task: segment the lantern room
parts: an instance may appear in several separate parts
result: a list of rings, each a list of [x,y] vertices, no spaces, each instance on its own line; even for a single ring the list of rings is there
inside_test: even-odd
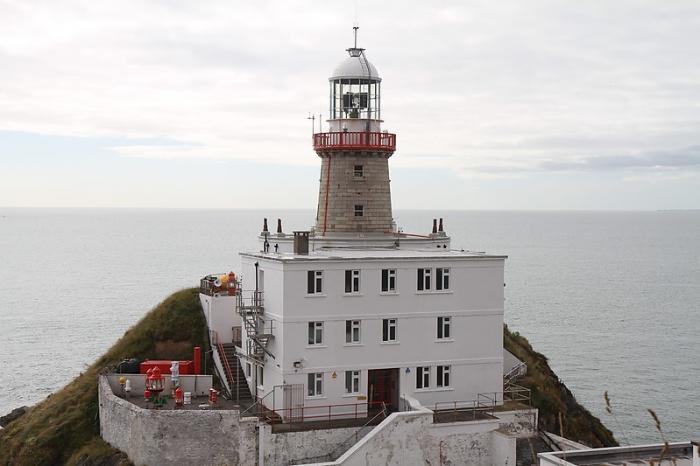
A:
[[[380,99],[381,85],[381,80],[375,67],[368,61],[362,48],[354,47],[347,49],[349,56],[337,66],[329,80],[330,86],[330,99],[329,118],[330,131],[347,131],[351,132],[364,131],[379,131],[381,119],[381,103]]]

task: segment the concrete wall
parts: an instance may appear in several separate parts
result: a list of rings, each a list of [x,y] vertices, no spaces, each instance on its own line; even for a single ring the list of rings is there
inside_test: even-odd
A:
[[[176,464],[219,465],[254,465],[257,460],[256,447],[257,443],[256,418],[239,418],[239,412],[234,410],[199,411],[193,410],[152,410],[142,409],[133,404],[114,395],[106,377],[100,376],[99,384],[100,434],[105,441],[124,452],[135,465],[161,466]]]
[[[538,413],[537,409],[521,410],[514,411],[496,412],[495,415],[499,420],[499,426],[500,430],[518,438],[523,438],[530,437],[537,433]]]
[[[360,441],[334,462],[314,463],[320,465],[364,466],[377,464],[409,466],[445,464],[479,466],[514,465],[516,438],[497,431],[498,422],[493,420],[464,423],[433,424],[431,411],[422,409],[417,411],[393,413]]]
[[[222,343],[229,343],[233,341],[233,336],[232,327],[237,326],[241,326],[241,318],[236,312],[235,306],[236,296],[211,296],[200,293],[200,301],[210,330],[214,330],[218,333]]]
[[[327,455],[335,453],[335,458],[341,454],[371,431],[373,427],[328,429],[299,432],[281,433],[273,434],[270,425],[261,424],[259,430],[260,466],[281,466],[303,462],[324,461],[329,459]]]

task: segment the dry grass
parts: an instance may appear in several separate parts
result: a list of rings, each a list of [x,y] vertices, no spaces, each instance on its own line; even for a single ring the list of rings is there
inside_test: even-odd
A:
[[[199,300],[197,289],[186,289],[173,294],[155,308],[133,327],[108,351],[83,373],[62,389],[36,405],[26,414],[8,425],[0,435],[0,465],[115,465],[130,464],[123,455],[102,441],[99,436],[98,404],[97,399],[97,377],[100,372],[113,368],[123,359],[131,357],[139,358],[190,359],[193,345],[201,345],[204,351],[208,350],[206,325]]]
[[[598,418],[594,416],[584,407],[577,402],[574,396],[569,390],[559,379],[550,367],[545,356],[535,351],[525,338],[516,333],[511,331],[505,325],[504,330],[504,347],[528,365],[528,374],[517,383],[531,389],[533,407],[539,408],[539,423],[541,428],[557,434],[561,433],[568,438],[593,447],[600,447],[617,446],[618,444],[611,431],[604,426]]]

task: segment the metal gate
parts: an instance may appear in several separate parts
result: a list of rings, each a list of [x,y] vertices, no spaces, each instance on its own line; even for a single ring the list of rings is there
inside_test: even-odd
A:
[[[286,384],[281,386],[283,394],[284,411],[283,418],[283,422],[299,422],[303,421],[304,393],[304,384]]]

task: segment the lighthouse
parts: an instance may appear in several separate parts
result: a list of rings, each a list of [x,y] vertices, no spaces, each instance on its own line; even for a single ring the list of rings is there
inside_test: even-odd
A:
[[[385,235],[395,231],[392,213],[389,170],[388,162],[396,148],[396,135],[382,130],[381,109],[381,78],[375,66],[368,60],[364,49],[357,47],[357,27],[355,27],[355,45],[347,50],[348,56],[335,68],[329,79],[329,109],[328,132],[313,134],[313,148],[321,159],[321,170],[315,234],[322,237],[345,236],[359,232],[366,235]]]

